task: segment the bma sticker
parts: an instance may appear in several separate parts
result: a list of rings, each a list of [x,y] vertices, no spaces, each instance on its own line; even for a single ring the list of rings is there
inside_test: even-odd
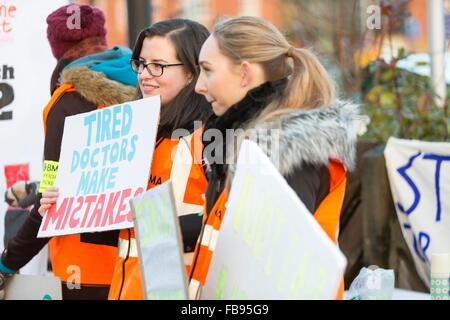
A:
[[[58,167],[59,162],[47,160],[45,160],[44,163],[41,179],[40,185],[39,192],[40,193],[44,192],[46,189],[52,187],[56,178]]]

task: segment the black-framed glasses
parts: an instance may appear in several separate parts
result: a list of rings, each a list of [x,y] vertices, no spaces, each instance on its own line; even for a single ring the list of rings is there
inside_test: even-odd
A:
[[[183,63],[173,64],[150,63],[146,63],[143,61],[138,60],[134,59],[131,59],[130,61],[133,71],[139,74],[141,74],[144,70],[144,68],[146,68],[149,74],[155,77],[161,77],[164,71],[164,68],[168,67],[185,65]]]

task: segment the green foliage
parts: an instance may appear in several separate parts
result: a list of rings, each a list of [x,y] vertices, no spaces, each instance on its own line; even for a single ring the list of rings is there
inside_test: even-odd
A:
[[[434,102],[434,98],[430,88],[428,77],[415,74],[398,68],[396,64],[399,58],[393,60],[389,64],[380,59],[365,67],[363,71],[362,92],[364,113],[370,117],[371,121],[362,140],[386,142],[390,136],[408,139],[415,139],[427,141],[449,141],[450,124],[449,117],[446,116],[448,107],[438,107]],[[404,51],[399,52],[399,57],[404,57]]]

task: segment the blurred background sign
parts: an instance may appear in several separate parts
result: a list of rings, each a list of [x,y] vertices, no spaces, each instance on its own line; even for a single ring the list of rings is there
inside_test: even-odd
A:
[[[3,198],[7,185],[18,180],[39,180],[41,170],[43,149],[42,109],[47,103],[50,97],[50,77],[56,62],[50,50],[46,36],[46,17],[54,10],[69,2],[61,0],[29,1],[25,0],[2,0],[0,4],[0,120],[0,170],[6,174],[0,178],[0,194]],[[44,274],[47,270],[47,253],[43,251],[24,268],[20,272],[32,274]],[[3,250],[4,227],[5,215],[8,208],[5,201],[0,201],[0,250]]]

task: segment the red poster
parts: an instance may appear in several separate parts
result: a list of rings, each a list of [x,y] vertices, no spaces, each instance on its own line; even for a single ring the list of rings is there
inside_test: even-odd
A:
[[[18,181],[26,181],[30,180],[29,175],[29,164],[17,164],[15,165],[5,165],[4,169],[6,181],[6,187],[8,188]]]

